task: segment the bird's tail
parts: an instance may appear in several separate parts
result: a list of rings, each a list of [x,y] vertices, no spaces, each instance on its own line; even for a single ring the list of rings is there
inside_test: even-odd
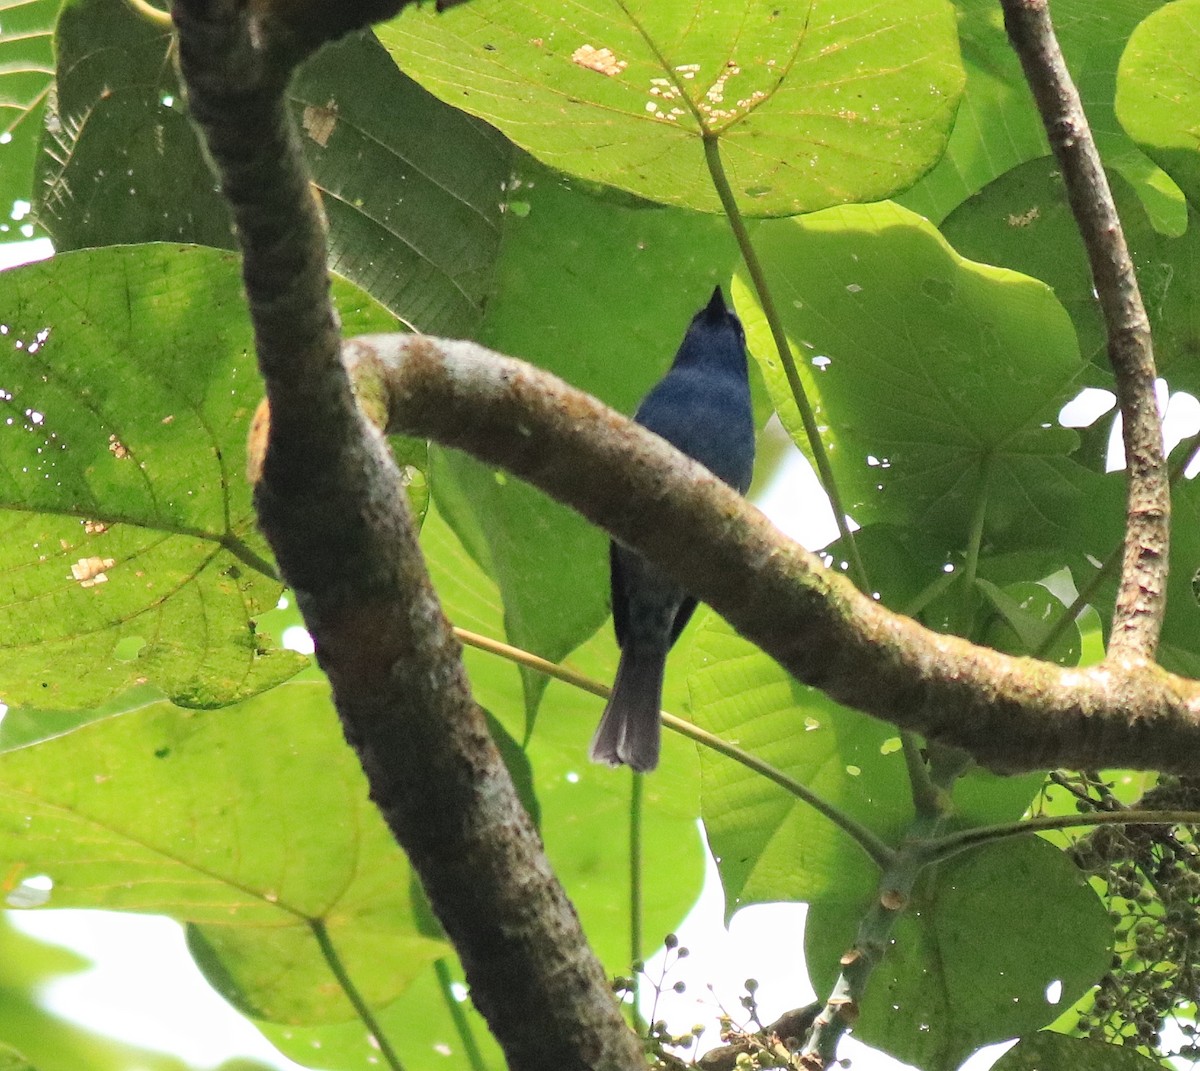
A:
[[[612,691],[591,745],[590,756],[593,761],[615,766],[625,763],[638,772],[647,772],[656,768],[659,758],[661,728],[660,713],[666,651],[641,648],[629,642],[622,653]]]

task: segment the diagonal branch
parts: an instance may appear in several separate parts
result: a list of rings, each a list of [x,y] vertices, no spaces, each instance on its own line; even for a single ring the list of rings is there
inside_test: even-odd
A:
[[[467,342],[382,334],[350,340],[344,353],[361,396],[388,413],[388,430],[430,437],[524,478],[643,554],[710,605],[802,682],[819,688],[836,700],[972,754],[983,765],[999,771],[1118,766],[1183,772],[1200,768],[1200,685],[1140,661],[1074,669],[1004,655],[928,629],[881,606],[777,530],[756,509],[697,464],[594,398],[539,369]]]
[[[1165,603],[1169,558],[1170,492],[1154,386],[1156,376],[1149,323],[1113,198],[1079,98],[1054,33],[1046,0],[1001,0],[1009,39],[1020,60],[1062,172],[1070,204],[1089,257],[1095,290],[1106,324],[1109,360],[1113,368],[1122,420],[1128,483],[1126,533],[1121,578],[1114,614],[1108,657],[1114,660],[1153,659],[1157,649]]]
[[[324,38],[403,3],[333,4],[312,0],[277,6],[228,0],[177,0],[172,4],[189,101],[234,211],[244,255],[244,278],[272,415],[255,496],[261,525],[296,596],[331,684],[347,738],[359,753],[374,801],[416,869],[439,919],[458,950],[473,996],[515,1069],[630,1069],[644,1064],[638,1042],[624,1024],[601,967],[589,949],[572,906],[555,878],[469,689],[456,641],[430,586],[397,467],[384,440],[359,412],[341,356],[339,325],[329,300],[323,225],[283,96],[294,65]],[[294,19],[284,26],[270,12]]]

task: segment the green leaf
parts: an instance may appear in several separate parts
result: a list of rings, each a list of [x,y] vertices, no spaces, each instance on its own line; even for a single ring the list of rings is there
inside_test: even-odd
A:
[[[1163,1063],[1148,1058],[1132,1048],[1069,1037],[1048,1031],[1041,1031],[1023,1038],[994,1064],[992,1071],[1041,1071],[1046,1068],[1052,1068],[1056,1071],[1162,1071]]]
[[[492,288],[492,277],[500,250],[503,189],[511,169],[512,146],[492,128],[438,101],[396,68],[373,35],[354,35],[325,48],[304,65],[290,88],[291,102],[315,185],[321,191],[329,226],[329,267],[349,279],[410,325],[426,333],[466,336],[475,332]]]
[[[154,241],[183,241],[232,249],[234,243],[230,213],[186,115],[175,63],[171,59],[173,32],[141,17],[127,4],[88,0],[71,0],[64,6],[56,31],[57,76],[47,113],[35,184],[34,214],[61,251],[93,246]]]
[[[756,215],[794,214],[850,200],[876,200],[908,185],[935,161],[943,149],[962,85],[952,8],[941,0],[896,0],[883,6],[867,0],[816,0],[800,5],[757,0],[735,5],[706,0],[640,0],[615,6],[550,0],[516,6],[499,0],[477,0],[445,15],[413,9],[379,29],[380,38],[401,68],[443,99],[489,121],[544,162],[560,170],[666,203],[717,212],[721,206],[705,166],[702,137],[717,138],[741,209]]]
[[[32,201],[33,171],[43,110],[54,79],[52,32],[62,0],[0,0],[0,135],[4,136],[0,148],[0,234],[12,238],[11,210],[16,200]]]
[[[1038,655],[1046,660],[1069,666],[1078,665],[1081,649],[1079,626],[1072,620],[1049,651],[1041,652],[1041,646],[1049,632],[1067,611],[1066,605],[1042,584],[1026,581],[1000,587],[981,577],[976,579],[976,586],[997,616],[986,623],[981,631],[980,641],[990,647],[1014,655]]]
[[[1094,364],[1087,372],[1089,384],[1112,388],[1103,320],[1094,296],[1090,270],[1056,162],[1047,156],[1012,170],[959,207],[942,225],[944,236],[963,255],[1034,276],[1049,285],[1072,317],[1084,357]],[[1157,231],[1131,186],[1116,172],[1110,182],[1153,332],[1156,367],[1174,388],[1200,393],[1200,373],[1194,356],[1200,347],[1200,218],[1194,210],[1186,210],[1187,230],[1178,237],[1166,236]]]
[[[323,927],[345,970],[369,1004],[383,1004],[395,998],[446,946],[419,935],[408,901],[408,866],[370,801],[356,758],[346,745],[323,684],[297,684],[219,711],[188,714],[163,702],[96,723],[42,744],[0,755],[0,860],[15,882],[43,874],[53,881],[49,904],[161,913],[194,925],[192,944],[206,947],[198,961],[214,985],[243,1011],[287,1022],[339,1021],[354,1014],[315,938],[316,927]]]
[[[198,247],[147,246],[82,251],[0,274],[0,308],[5,309],[0,348],[0,576],[0,696],[9,704],[63,710],[95,705],[147,679],[184,706],[217,706],[270,687],[295,673],[305,661],[290,651],[268,650],[255,632],[254,617],[275,604],[281,590],[255,525],[245,471],[245,429],[261,395],[236,256]],[[342,283],[334,289],[349,331],[388,330],[393,319]]]
[[[797,684],[773,661],[735,634],[727,624],[711,615],[698,632],[692,650],[688,680],[693,716],[699,726],[767,761],[888,841],[897,841],[913,817],[911,795],[895,727],[833,703],[820,692]],[[804,802],[732,759],[701,749],[702,809],[706,831],[723,880],[727,915],[748,904],[786,900],[815,901],[853,889],[862,894],[876,886],[879,870],[850,836]]]
[[[0,1044],[0,1071],[36,1071],[33,1065],[21,1054],[7,1045]]]
[[[774,279],[775,296],[847,510],[859,524],[886,522],[915,526],[964,545],[981,494],[986,496],[988,538],[1019,531],[1022,539],[1060,538],[1065,505],[1069,507],[1076,433],[1053,425],[1059,407],[1073,395],[1081,364],[1070,320],[1047,286],[1028,277],[964,260],[926,221],[891,203],[833,209],[801,219],[760,224],[754,237],[766,271]],[[761,313],[741,275],[735,293],[749,339],[784,424],[803,450],[807,445],[799,415]]]
[[[945,153],[926,177],[899,198],[903,204],[936,222],[946,217],[958,204],[1012,168],[1049,152],[1044,129],[1005,31],[1001,8],[991,0],[955,0],[967,87]],[[1178,235],[1184,228],[1183,200],[1176,186],[1127,136],[1116,121],[1112,106],[1119,56],[1135,25],[1160,6],[1164,0],[1109,0],[1100,12],[1091,0],[1056,0],[1053,11],[1056,35],[1082,95],[1096,143],[1108,169],[1120,172],[1136,189],[1159,229]]]
[[[479,338],[484,344],[534,362],[628,413],[667,369],[693,313],[705,303],[715,283],[727,281],[737,258],[732,239],[722,220],[680,210],[641,205],[632,207],[598,199],[525,157],[509,188],[503,254]],[[609,593],[607,537],[575,514],[530,487],[459,454],[434,448],[433,486],[437,505],[475,557],[498,583],[505,605],[504,634],[511,643],[556,661],[592,634],[608,615]],[[527,681],[530,714],[536,707],[543,683],[531,677]]]
[[[712,613],[701,624],[687,650],[692,713],[697,724],[775,766],[889,843],[897,843],[913,818],[911,789],[902,754],[900,735],[896,727],[834,703],[815,690],[804,687]],[[736,762],[701,748],[702,804],[706,832],[720,871],[729,915],[748,904],[780,901],[867,900],[876,888],[880,872],[848,834],[802,801]],[[953,788],[956,824],[965,827],[1020,819],[1042,781],[1041,774],[1002,778],[977,769],[960,778]]]
[[[1172,514],[1171,569],[1169,574],[1165,614],[1158,657],[1161,664],[1170,670],[1190,677],[1200,677],[1200,598],[1196,597],[1200,586],[1200,487],[1195,478],[1177,481],[1172,492]],[[1109,598],[1114,597],[1114,586],[1106,584],[1105,595]]]
[[[927,874],[895,926],[887,953],[870,979],[854,1033],[861,1040],[925,1071],[953,1071],[974,1048],[1047,1025],[1088,989],[1108,969],[1112,932],[1104,906],[1063,852],[1032,836],[953,857]],[[858,922],[869,901],[827,900],[814,904],[807,917],[805,955],[816,991],[829,992],[839,972],[839,959],[853,944]],[[1053,1005],[1047,999],[1047,988],[1060,981],[1062,997]]]
[[[1129,41],[1118,68],[1115,105],[1117,118],[1135,142],[1177,182],[1194,207],[1200,207],[1200,121],[1200,91],[1194,74],[1200,66],[1200,1],[1178,0],[1160,7],[1137,27]]]
[[[491,128],[439,102],[398,71],[373,36],[360,33],[328,47],[303,66],[290,88],[291,102],[315,185],[321,191],[329,226],[330,268],[362,287],[396,315],[427,333],[469,334],[478,324],[500,242],[500,208],[512,147]],[[65,9],[58,31],[58,102],[51,118],[40,163],[38,214],[61,249],[150,241],[185,241],[224,247],[233,245],[229,213],[185,111],[172,54],[172,34],[142,19],[125,4],[99,0],[75,0]]]

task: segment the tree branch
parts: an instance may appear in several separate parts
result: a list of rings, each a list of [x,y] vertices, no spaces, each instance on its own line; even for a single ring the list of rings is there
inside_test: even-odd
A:
[[[1034,96],[1064,180],[1071,207],[1088,254],[1096,293],[1106,323],[1109,359],[1116,377],[1116,391],[1122,416],[1128,488],[1124,558],[1108,653],[1111,660],[1153,659],[1157,649],[1165,602],[1169,557],[1170,491],[1154,387],[1156,375],[1149,324],[1116,208],[1081,102],[1054,34],[1046,0],[1002,0],[1006,29]]]
[[[328,675],[347,738],[358,751],[375,803],[411,859],[442,925],[458,950],[475,1002],[496,1034],[512,1069],[631,1069],[644,1064],[640,1046],[623,1021],[603,973],[558,882],[469,690],[458,647],[429,583],[397,467],[384,440],[360,414],[343,364],[337,319],[329,301],[323,224],[283,97],[294,63],[326,37],[343,32],[402,3],[330,4],[322,2],[248,6],[235,0],[175,0],[173,10],[192,115],[200,122],[236,219],[244,254],[244,277],[272,414],[255,498],[261,523],[315,639],[317,659]]]
[[[803,683],[819,688],[836,700],[971,754],[981,764],[1000,772],[1114,766],[1184,772],[1200,769],[1200,685],[1139,660],[1074,669],[1006,655],[928,629],[879,605],[777,530],[756,509],[693,461],[594,398],[539,369],[468,342],[383,334],[350,340],[344,354],[362,397],[387,413],[388,430],[433,438],[525,479],[644,555],[711,606]]]

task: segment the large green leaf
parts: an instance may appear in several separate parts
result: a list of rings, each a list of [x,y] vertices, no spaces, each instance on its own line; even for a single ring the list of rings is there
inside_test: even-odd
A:
[[[437,101],[397,70],[373,36],[361,33],[326,48],[303,66],[289,92],[315,185],[321,191],[330,229],[330,266],[415,327],[430,333],[468,334],[479,321],[500,239],[500,206],[512,147],[485,125]],[[38,214],[60,249],[160,240],[232,246],[229,214],[186,114],[171,52],[173,35],[139,17],[128,5],[104,0],[74,0],[64,11],[58,27],[58,98],[41,155]]]
[[[858,1038],[926,1071],[952,1071],[978,1046],[1028,1032],[1048,1024],[1095,983],[1109,966],[1112,931],[1105,908],[1073,863],[1058,849],[1032,836],[953,857],[923,878],[894,929],[886,955],[869,980],[854,1032]],[[840,970],[839,959],[852,947],[860,918],[870,901],[825,901],[812,905],[806,921],[805,957],[817,992],[829,992]],[[1050,1004],[1047,991],[1053,982],[1062,983],[1060,1000]]]
[[[910,785],[896,727],[831,702],[822,693],[795,683],[784,670],[713,614],[698,629],[689,652],[691,706],[695,723],[773,765],[890,844],[898,841],[914,817]],[[728,915],[745,905],[778,901],[867,900],[878,883],[879,871],[847,833],[808,804],[740,764],[702,748],[702,806],[706,831],[720,870]],[[1036,791],[1040,778],[1000,778],[978,771],[959,782],[954,793],[958,822],[970,825],[1017,820]]]
[[[82,251],[0,274],[0,308],[4,308],[0,362],[0,522],[4,527],[0,547],[0,695],[7,703],[57,709],[91,706],[148,679],[178,702],[197,707],[229,702],[271,686],[297,671],[304,660],[288,651],[268,650],[255,633],[254,617],[276,603],[280,589],[255,526],[245,473],[245,432],[260,394],[237,259],[233,254],[199,247],[143,246]],[[388,330],[395,320],[340,282],[334,289],[345,323],[351,331]]]
[[[43,874],[53,882],[48,904],[162,913],[193,924],[193,947],[204,947],[199,962],[215,985],[239,1007],[262,1017],[292,1022],[344,1020],[354,1015],[317,937],[322,929],[342,966],[369,1004],[393,1000],[445,946],[420,934],[409,906],[407,865],[371,802],[357,760],[344,742],[324,684],[296,684],[219,711],[189,713],[162,702],[90,725],[45,743],[0,755],[0,860],[15,882]]]
[[[510,185],[503,254],[480,334],[481,341],[501,351],[528,359],[629,413],[669,365],[692,315],[707,300],[715,283],[727,281],[737,259],[733,241],[721,220],[687,211],[599,199],[526,157]],[[435,450],[434,494],[445,516],[498,583],[504,600],[506,637],[515,644],[556,661],[590,635],[607,618],[609,597],[607,540],[601,532],[536,491],[460,454]],[[531,711],[540,694],[540,682],[527,681]]]
[[[231,248],[234,243],[230,214],[185,113],[176,67],[170,58],[173,32],[138,16],[130,5],[91,0],[70,0],[63,8],[56,30],[56,83],[48,111],[35,185],[35,215],[60,251],[100,245],[154,241],[181,241]]]
[[[712,212],[720,206],[705,164],[703,138],[717,139],[742,210],[758,215],[793,214],[851,200],[875,200],[907,186],[936,161],[944,145],[962,84],[952,9],[944,0],[814,0],[793,5],[764,0],[728,5],[709,0],[637,0],[619,5],[548,0],[525,4],[478,0],[442,16],[412,8],[378,32],[399,66],[444,100],[488,120],[543,161],[563,171],[612,185],[654,200]]]
[[[306,156],[328,217],[330,266],[417,329],[431,334],[472,335],[491,292],[494,264],[500,250],[503,189],[511,168],[512,146],[494,129],[442,104],[395,68],[373,35],[355,35],[324,49],[302,67],[290,90],[292,109],[301,127]]]
[[[991,0],[955,0],[965,69],[967,73],[966,89],[946,151],[930,173],[900,199],[905,205],[937,221],[945,217],[956,205],[1008,170],[1049,151],[1041,121],[1004,28],[1001,6]],[[1110,0],[1099,7],[1090,0],[1055,0],[1052,11],[1057,37],[1081,92],[1095,139],[1107,166],[1125,176],[1145,202],[1157,226],[1174,234],[1183,229],[1182,198],[1168,177],[1134,145],[1115,120],[1113,105],[1119,55],[1135,26],[1164,0]]]
[[[1082,365],[1070,319],[1047,286],[1025,276],[965,260],[924,220],[892,203],[832,209],[800,219],[759,224],[755,239],[779,306],[846,508],[858,523],[890,522],[938,532],[962,545],[982,501],[990,539],[1018,531],[1022,539],[1061,537],[1064,513],[1071,505],[1074,432],[1052,424],[1060,406],[1073,395]],[[785,426],[806,450],[799,412],[750,290],[740,275],[735,295],[754,351]]]
[[[942,225],[944,235],[962,255],[1031,275],[1050,285],[1074,322],[1083,355],[1096,366],[1089,371],[1089,383],[1111,386],[1104,325],[1095,297],[1086,254],[1066,198],[1059,169],[1052,157],[1042,157],[1009,172],[955,210]],[[1156,230],[1130,185],[1116,172],[1109,177],[1152,328],[1157,369],[1174,387],[1200,394],[1200,369],[1195,358],[1200,349],[1200,215],[1187,211],[1187,231],[1178,237],[1169,237]]]
[[[1116,100],[1116,115],[1131,137],[1178,183],[1194,206],[1200,207],[1200,92],[1195,73],[1200,67],[1200,2],[1196,0],[1177,0],[1160,8],[1137,27],[1119,63]]]
[[[1074,1038],[1047,1031],[1040,1031],[1022,1039],[1002,1056],[993,1066],[993,1071],[1042,1071],[1048,1067],[1057,1071],[1162,1071],[1163,1063],[1144,1056],[1134,1048]]]
[[[40,122],[53,79],[52,31],[62,0],[0,0],[0,234],[11,238],[11,213],[15,200],[32,200],[34,162],[40,131]]]

